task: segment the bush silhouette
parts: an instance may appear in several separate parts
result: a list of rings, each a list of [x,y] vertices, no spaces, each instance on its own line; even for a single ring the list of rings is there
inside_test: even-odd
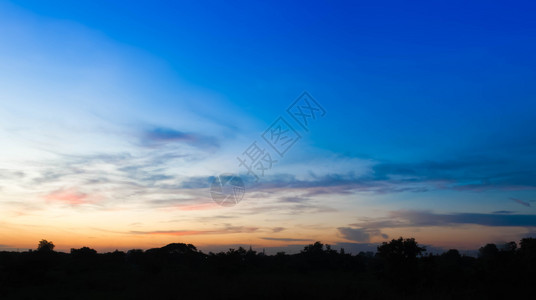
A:
[[[97,251],[88,247],[83,247],[79,249],[74,249],[73,247],[70,251],[71,255],[73,255],[73,257],[94,257],[97,253]]]

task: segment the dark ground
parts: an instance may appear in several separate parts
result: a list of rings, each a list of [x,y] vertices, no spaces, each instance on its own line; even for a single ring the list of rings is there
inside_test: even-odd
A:
[[[354,255],[338,252],[318,242],[305,248],[300,254],[288,255],[281,253],[271,256],[240,248],[226,252],[203,254],[192,245],[180,244],[171,244],[161,248],[98,254],[91,248],[72,249],[70,254],[55,252],[46,248],[28,252],[0,252],[0,299],[280,299],[504,299],[520,297],[527,293],[532,294],[536,272],[536,239],[528,238],[522,240],[518,248],[516,242],[498,246],[489,244],[481,248],[478,258],[462,256],[454,249],[440,255],[426,255],[424,250],[412,239],[400,239],[379,245],[377,254],[365,253]]]

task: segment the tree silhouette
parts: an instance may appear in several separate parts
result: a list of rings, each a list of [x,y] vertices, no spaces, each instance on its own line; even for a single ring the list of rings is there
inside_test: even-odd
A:
[[[419,274],[417,257],[421,255],[426,250],[425,247],[420,247],[414,238],[405,239],[401,237],[398,239],[394,239],[389,242],[384,242],[379,246],[377,248],[377,255],[383,263],[385,272],[384,275],[386,279],[390,280],[393,284],[397,286],[406,293],[414,287],[414,283]]]
[[[318,241],[314,243],[304,247],[304,249],[300,252],[303,254],[314,255],[318,255],[324,252],[324,245],[320,242]]]
[[[501,251],[506,252],[515,252],[517,248],[517,246],[516,242],[512,241],[507,243],[506,243],[502,245],[501,250]]]
[[[53,252],[53,250],[55,246],[51,240],[50,242],[44,239],[38,243],[37,251],[44,252]]]
[[[314,256],[325,255],[332,255],[337,254],[337,251],[333,250],[329,244],[322,244],[322,243],[318,241],[313,244],[304,247],[304,248],[301,252],[302,255]]]
[[[485,246],[480,248],[479,251],[479,257],[486,260],[495,259],[498,255],[499,251],[496,245],[494,244],[486,244]]]
[[[520,242],[520,247],[518,252],[520,256],[523,261],[525,269],[528,273],[526,275],[532,277],[536,275],[536,238],[523,238]]]
[[[426,251],[426,247],[420,247],[414,238],[405,239],[401,237],[396,240],[394,239],[389,242],[384,242],[379,246],[377,248],[379,257],[392,261],[414,260],[415,259],[422,254],[422,252]]]
[[[529,256],[533,259],[536,254],[536,238],[523,238],[520,243],[520,248],[519,250],[521,254],[525,256]]]
[[[458,250],[456,249],[449,249],[449,250],[441,255],[444,258],[449,260],[453,260],[455,261],[461,259],[461,256]]]

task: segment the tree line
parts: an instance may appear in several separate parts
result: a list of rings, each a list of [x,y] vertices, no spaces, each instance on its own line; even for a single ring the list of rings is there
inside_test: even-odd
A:
[[[97,297],[168,299],[188,297],[227,299],[255,298],[266,299],[280,298],[343,299],[354,298],[373,299],[396,298],[419,299],[462,299],[511,297],[529,291],[536,274],[536,238],[524,238],[519,243],[511,242],[502,245],[488,244],[480,248],[477,257],[462,255],[455,248],[440,254],[426,253],[426,247],[420,245],[412,238],[401,238],[380,244],[375,252],[361,252],[354,255],[319,242],[305,246],[303,250],[296,254],[279,253],[271,255],[242,247],[216,253],[204,253],[191,244],[175,243],[159,248],[145,250],[137,249],[100,253],[88,247],[73,249],[69,253],[55,252],[53,242],[41,239],[36,249],[25,252],[0,252],[0,298],[27,299],[57,298],[58,294],[67,299],[93,299]]]

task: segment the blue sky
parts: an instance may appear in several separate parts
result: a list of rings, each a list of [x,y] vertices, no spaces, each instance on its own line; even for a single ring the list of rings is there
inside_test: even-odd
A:
[[[355,1],[254,3],[250,1],[217,2],[171,1],[76,1],[6,1],[0,5],[0,138],[5,146],[0,151],[0,204],[4,230],[0,232],[9,248],[29,247],[42,237],[55,240],[60,249],[91,243],[100,249],[156,246],[179,239],[206,247],[234,244],[283,247],[319,240],[333,244],[378,242],[402,235],[436,246],[473,248],[484,242],[514,240],[534,232],[536,145],[535,109],[536,23],[532,2],[475,1],[471,2],[436,1],[359,3]],[[303,138],[256,183],[246,178],[245,199],[234,207],[220,207],[211,200],[208,188],[213,177],[225,172],[244,173],[236,159],[253,141],[262,142],[261,135],[294,101],[307,90],[327,113],[310,124],[309,133],[292,123]]]

